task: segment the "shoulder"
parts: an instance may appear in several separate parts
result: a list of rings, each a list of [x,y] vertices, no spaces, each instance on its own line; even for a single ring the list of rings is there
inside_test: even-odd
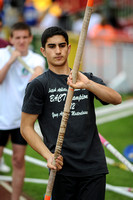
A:
[[[37,98],[43,98],[47,93],[48,86],[47,88],[48,83],[47,72],[44,72],[44,73],[40,75],[27,84],[26,91],[25,89],[25,94],[26,98],[29,98],[31,95],[34,99],[35,100]]]
[[[0,54],[10,54],[8,48],[9,47],[2,47],[4,48],[0,48]]]
[[[38,76],[34,79],[28,84],[28,87],[33,88],[31,87],[36,88],[40,88],[38,89],[43,88],[44,88],[47,83],[48,79],[48,71],[45,72]]]

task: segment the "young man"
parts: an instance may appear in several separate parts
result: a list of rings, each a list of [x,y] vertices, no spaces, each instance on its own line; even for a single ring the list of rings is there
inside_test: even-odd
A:
[[[13,186],[12,200],[18,200],[21,193],[25,174],[25,170],[24,157],[27,142],[23,139],[20,133],[21,108],[25,90],[27,83],[34,78],[39,75],[44,71],[45,63],[45,59],[40,55],[33,52],[29,50],[29,46],[32,40],[31,31],[27,24],[20,22],[22,23],[17,23],[12,26],[11,32],[10,41],[13,47],[11,47],[13,52],[11,54],[7,48],[0,48],[0,161],[2,158],[3,150],[10,136],[12,143],[13,150],[12,163],[13,167],[13,171],[12,178],[13,176],[12,188]],[[34,69],[34,73],[32,74],[25,69],[24,67],[17,59],[18,56],[21,56],[24,61],[33,69]]]
[[[113,104],[117,104],[121,103],[121,97],[117,92],[110,88],[106,87],[104,83],[100,78],[96,77],[91,73],[78,73],[78,79],[76,84],[72,84],[72,80],[71,69],[69,68],[67,59],[70,52],[71,47],[68,41],[68,36],[66,32],[60,28],[56,27],[47,28],[42,35],[42,42],[41,53],[47,58],[49,70],[32,81],[27,87],[22,109],[21,128],[21,133],[30,145],[48,161],[48,167],[51,167],[49,163],[54,152],[59,129],[67,93],[68,88],[68,84],[74,88],[75,88],[74,96],[72,101],[70,115],[68,121],[63,145],[61,154],[62,154],[64,161],[63,168],[57,173],[53,190],[52,200],[80,200],[78,199],[87,200],[103,200],[105,192],[105,177],[108,172],[106,164],[104,152],[98,135],[94,107],[94,97],[95,97],[104,104],[112,103]],[[44,143],[38,136],[34,130],[34,124],[37,118],[38,119],[42,133],[44,137]]]
[[[3,30],[3,22],[1,16],[0,18],[0,48],[3,48],[11,44],[6,40],[2,38],[4,37]],[[5,164],[5,161],[3,156],[0,160],[0,172],[7,173],[10,171],[10,167]]]

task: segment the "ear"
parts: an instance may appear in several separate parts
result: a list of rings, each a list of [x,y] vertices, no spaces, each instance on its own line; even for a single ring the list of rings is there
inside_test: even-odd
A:
[[[44,57],[46,57],[46,55],[45,48],[41,47],[40,46],[40,50]]]
[[[68,56],[70,53],[71,49],[71,45],[69,43],[68,48]]]

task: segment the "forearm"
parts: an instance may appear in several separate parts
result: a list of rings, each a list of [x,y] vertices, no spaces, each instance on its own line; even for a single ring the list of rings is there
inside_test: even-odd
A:
[[[63,164],[63,157],[60,155],[56,160],[56,167],[54,164],[53,166],[54,154],[50,152],[50,151],[43,142],[41,138],[36,132],[34,129],[34,125],[38,117],[38,115],[34,115],[22,112],[21,119],[21,127],[20,125],[21,133],[22,135],[30,146],[42,156],[47,160],[47,164],[48,168],[53,169],[61,170],[60,169],[62,168]]]
[[[20,57],[20,52],[19,52],[15,50],[14,50],[9,60],[8,61],[0,71],[0,82],[1,84],[4,80],[8,72],[8,70],[9,70],[11,66],[17,58],[19,55]]]
[[[36,132],[33,127],[28,126],[22,127],[21,125],[21,133],[22,135],[30,146],[42,156],[47,160],[48,160],[49,156],[50,158],[52,154],[43,142],[39,135]]]
[[[68,78],[67,83],[69,85],[75,89],[86,89],[93,93],[96,96],[103,101],[107,103],[110,103],[116,105],[116,104],[120,104],[122,101],[121,95],[117,92],[111,88],[108,87],[101,84],[95,82],[89,79],[88,78],[88,77],[83,74],[84,73],[78,72],[78,76],[77,81],[75,84],[72,82],[72,72],[71,72]]]
[[[86,89],[93,93],[94,94],[100,99],[105,102],[110,103],[116,105],[121,103],[122,99],[120,94],[111,88],[108,87],[94,82],[94,81],[89,80],[87,84],[86,85]]]

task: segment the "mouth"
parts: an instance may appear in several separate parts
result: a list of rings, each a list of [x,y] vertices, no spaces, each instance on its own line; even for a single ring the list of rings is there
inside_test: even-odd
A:
[[[59,56],[54,58],[57,60],[61,60],[62,58],[62,56]]]

